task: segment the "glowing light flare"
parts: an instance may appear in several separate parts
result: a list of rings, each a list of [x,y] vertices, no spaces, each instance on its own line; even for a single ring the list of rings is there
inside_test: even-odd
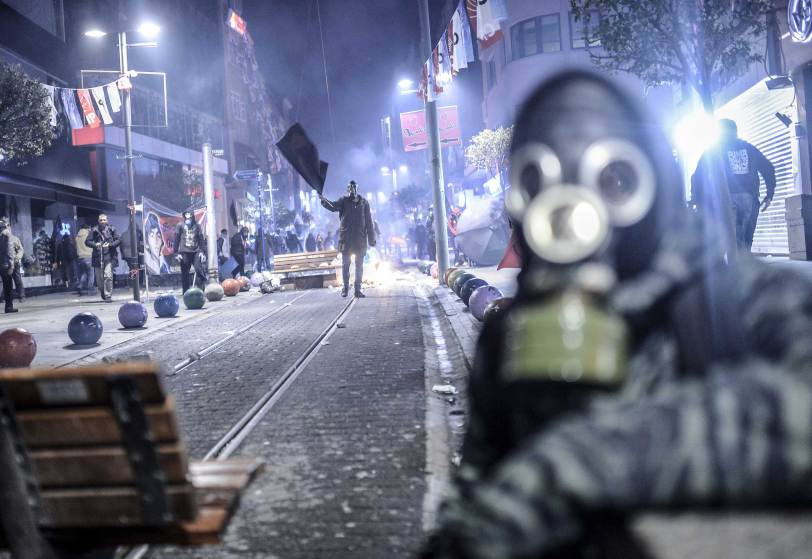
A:
[[[572,210],[570,217],[570,229],[575,237],[582,241],[589,243],[593,242],[601,232],[601,218],[596,209],[592,204],[585,202],[579,202]]]
[[[99,29],[92,29],[85,32],[84,35],[91,38],[101,38],[107,35],[107,33],[106,32]]]
[[[673,139],[678,150],[684,160],[691,162],[699,158],[704,151],[713,146],[719,141],[720,133],[718,122],[712,115],[703,111],[687,115],[674,126]]]
[[[152,22],[144,22],[137,28],[138,32],[142,34],[148,38],[152,38],[156,37],[159,33],[161,28],[156,24]]]

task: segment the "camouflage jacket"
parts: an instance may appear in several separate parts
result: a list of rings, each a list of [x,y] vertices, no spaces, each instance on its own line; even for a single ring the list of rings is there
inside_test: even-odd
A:
[[[505,324],[513,310],[483,328],[470,381],[470,420],[463,447],[462,461],[449,495],[439,511],[437,528],[424,552],[424,557],[500,558],[505,557],[547,557],[587,537],[596,515],[668,508],[728,506],[753,507],[812,505],[812,291],[812,284],[803,277],[744,255],[737,264],[735,297],[745,346],[739,361],[714,363],[700,376],[681,371],[677,339],[661,306],[707,271],[707,255],[715,251],[690,231],[667,238],[654,260],[651,271],[617,287],[609,299],[615,311],[637,326],[625,384],[619,391],[581,390],[518,390],[502,377]]]

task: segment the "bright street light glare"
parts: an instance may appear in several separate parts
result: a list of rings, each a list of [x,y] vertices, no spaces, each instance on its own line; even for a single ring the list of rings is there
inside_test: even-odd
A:
[[[406,78],[399,80],[398,85],[400,89],[408,89],[412,87],[414,82],[407,78]]]
[[[107,33],[101,30],[97,29],[92,29],[85,32],[84,35],[88,37],[95,38],[100,38],[106,36]]]
[[[382,166],[381,169],[381,173],[384,175],[388,175],[390,172],[390,168],[387,166]]]
[[[400,165],[399,170],[402,173],[408,173],[408,166],[404,164],[405,165]]]
[[[720,135],[718,123],[712,114],[702,111],[685,116],[675,127],[673,135],[676,146],[684,160],[691,163],[700,157],[703,152],[717,143]]]
[[[144,35],[149,38],[157,36],[160,31],[160,27],[152,22],[144,22],[138,27],[138,32]]]

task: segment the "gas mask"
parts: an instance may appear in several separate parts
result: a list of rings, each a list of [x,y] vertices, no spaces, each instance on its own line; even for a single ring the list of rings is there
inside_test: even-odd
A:
[[[6,230],[7,226],[6,222],[2,220],[0,220],[0,234],[1,234]]]
[[[638,103],[602,77],[584,72],[567,72],[547,81],[533,94],[517,118],[511,151],[511,188],[506,199],[507,210],[516,224],[524,258],[520,290],[522,303],[509,314],[512,344],[505,373],[513,378],[582,383],[607,387],[620,385],[625,378],[627,334],[625,322],[608,309],[604,298],[616,283],[644,273],[664,233],[684,205],[671,150],[652,120],[643,115]]]
[[[193,214],[189,213],[190,212],[185,212],[183,215],[185,219],[185,224],[190,227],[193,223]]]
[[[354,181],[350,181],[348,184],[347,188],[347,192],[350,197],[354,198],[357,196],[357,192],[358,188],[357,183]]]

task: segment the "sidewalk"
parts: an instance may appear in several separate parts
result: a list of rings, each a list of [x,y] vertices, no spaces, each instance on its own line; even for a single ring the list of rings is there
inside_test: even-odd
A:
[[[152,291],[148,303],[142,292],[142,299],[147,306],[149,317],[144,328],[124,330],[118,320],[118,311],[122,303],[132,300],[131,290],[122,288],[114,291],[113,303],[103,303],[97,293],[80,297],[73,292],[48,294],[28,299],[22,303],[14,302],[19,311],[15,314],[0,314],[0,331],[12,328],[23,328],[32,333],[37,343],[37,354],[32,364],[33,367],[47,367],[63,365],[103,350],[108,350],[124,342],[128,342],[159,330],[251,302],[262,296],[258,289],[254,288],[235,297],[228,297],[219,302],[207,302],[202,310],[187,310],[181,301],[178,316],[171,318],[157,318],[152,304],[158,292]],[[82,312],[91,312],[99,317],[105,328],[100,342],[92,346],[75,346],[67,335],[67,327],[71,317]],[[180,290],[163,292],[172,292],[181,299]]]

